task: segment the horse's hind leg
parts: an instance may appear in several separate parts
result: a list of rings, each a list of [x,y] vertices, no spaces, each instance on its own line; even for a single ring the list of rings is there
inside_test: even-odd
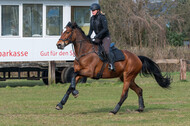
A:
[[[122,92],[120,100],[114,109],[115,110],[110,111],[110,113],[116,114],[119,110],[121,106],[126,99],[128,95],[128,91],[131,81],[131,80],[135,77],[131,76],[124,75],[123,80],[124,83]]]
[[[124,95],[122,95],[120,100],[114,109],[115,110],[110,111],[110,113],[115,114],[118,112],[121,106],[128,96],[128,89],[124,94],[122,93]]]
[[[130,86],[130,88],[134,91],[135,91],[138,96],[139,109],[138,107],[137,111],[139,112],[142,112],[144,110],[145,106],[144,105],[143,94],[143,90],[133,81]]]

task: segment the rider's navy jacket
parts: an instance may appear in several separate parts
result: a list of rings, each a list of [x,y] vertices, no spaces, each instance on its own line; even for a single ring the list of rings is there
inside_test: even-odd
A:
[[[100,13],[96,14],[98,15],[93,15],[90,20],[90,29],[88,35],[89,36],[91,36],[92,32],[94,31],[96,35],[95,38],[103,39],[104,38],[109,36],[109,32],[107,23],[107,19],[106,19],[105,15],[104,15]]]

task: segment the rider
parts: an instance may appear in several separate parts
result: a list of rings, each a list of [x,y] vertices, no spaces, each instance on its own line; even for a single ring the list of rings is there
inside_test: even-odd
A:
[[[102,44],[105,50],[107,57],[108,57],[109,67],[110,70],[115,71],[115,68],[113,60],[112,56],[113,57],[111,53],[109,53],[109,51],[111,40],[108,28],[107,21],[107,20],[104,14],[101,13],[100,5],[96,3],[93,3],[90,8],[91,12],[92,10],[92,15],[93,15],[90,20],[90,29],[88,35],[89,39],[91,35],[93,31],[94,31],[96,35],[95,35],[94,39],[96,40],[93,42],[100,44],[102,40]]]

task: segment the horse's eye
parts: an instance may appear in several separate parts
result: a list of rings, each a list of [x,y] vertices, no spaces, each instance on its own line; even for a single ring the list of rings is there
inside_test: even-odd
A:
[[[69,34],[69,32],[66,33]]]

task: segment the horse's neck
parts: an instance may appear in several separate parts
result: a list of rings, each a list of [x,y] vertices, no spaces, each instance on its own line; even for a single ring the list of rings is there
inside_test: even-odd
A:
[[[88,41],[90,40],[88,40],[84,37],[83,36],[81,32],[77,30],[76,33],[77,38],[76,36],[76,42],[74,43],[75,53],[77,57],[82,56],[80,55],[84,55],[88,53],[93,51],[93,45]]]

